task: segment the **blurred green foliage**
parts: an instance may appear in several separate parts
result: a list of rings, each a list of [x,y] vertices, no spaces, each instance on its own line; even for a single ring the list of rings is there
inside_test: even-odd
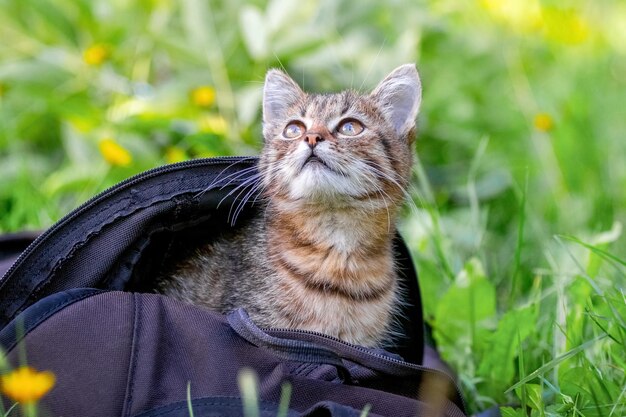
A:
[[[415,201],[407,210],[402,229],[418,263],[426,312],[443,355],[456,367],[473,409],[511,401],[527,406],[533,415],[622,415],[626,413],[625,316],[624,300],[626,247],[622,233],[626,207],[626,4],[618,0],[478,0],[464,1],[442,0],[301,0],[180,0],[0,0],[0,231],[47,227],[85,199],[131,175],[152,167],[189,158],[256,153],[261,146],[260,107],[262,80],[268,67],[283,67],[309,91],[325,91],[350,88],[366,91],[398,64],[416,61],[424,87],[417,146]],[[586,347],[561,360],[555,360],[581,346]],[[511,408],[507,415],[523,415]]]

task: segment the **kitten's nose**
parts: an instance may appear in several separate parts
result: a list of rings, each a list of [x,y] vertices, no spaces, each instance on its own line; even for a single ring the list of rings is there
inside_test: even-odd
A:
[[[318,142],[320,142],[324,140],[324,139],[320,134],[316,133],[308,133],[307,135],[306,133],[304,140],[308,145],[311,149],[314,149]]]

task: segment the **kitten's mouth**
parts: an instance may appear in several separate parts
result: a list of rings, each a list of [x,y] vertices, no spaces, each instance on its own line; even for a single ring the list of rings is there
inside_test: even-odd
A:
[[[313,154],[311,154],[305,161],[303,165],[303,167],[310,164],[317,165],[321,165],[328,169],[332,171],[332,169],[322,160],[317,156]]]

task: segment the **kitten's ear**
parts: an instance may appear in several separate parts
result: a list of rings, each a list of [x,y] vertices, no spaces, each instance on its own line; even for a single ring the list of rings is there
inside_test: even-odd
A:
[[[414,125],[421,102],[421,84],[420,79],[414,64],[406,64],[397,68],[388,75],[372,92],[371,96],[379,105],[383,111],[384,115],[394,128],[399,136],[402,137],[407,134]]]
[[[280,120],[285,118],[287,109],[304,96],[303,92],[297,84],[287,75],[281,71],[276,69],[272,69],[267,72],[264,85],[263,96],[263,123],[270,123],[276,120]]]

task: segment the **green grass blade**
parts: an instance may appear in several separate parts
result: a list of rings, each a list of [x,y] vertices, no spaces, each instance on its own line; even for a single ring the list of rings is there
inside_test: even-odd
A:
[[[545,364],[523,378],[518,382],[505,391],[506,394],[516,389],[532,380],[540,375],[553,368],[557,365],[565,360],[570,358],[583,351],[605,337],[607,335],[602,335],[590,340],[563,354]]]
[[[615,415],[618,406],[621,406],[622,411],[626,411],[626,401],[620,405],[622,398],[626,398],[626,385],[624,385],[624,387],[620,393],[620,394],[616,400],[609,414],[609,417],[613,417]]]
[[[626,261],[625,261],[610,253],[593,245],[587,243],[573,236],[567,235],[558,235],[562,238],[576,243],[590,250],[596,254],[608,260],[610,260],[621,265],[622,266],[626,267]]]
[[[281,394],[277,416],[278,417],[287,417],[289,410],[289,405],[291,397],[292,391],[292,385],[288,382],[283,382],[281,389]]]
[[[519,284],[519,277],[521,266],[521,257],[524,241],[524,233],[526,218],[527,190],[528,191],[529,174],[527,168],[521,199],[518,210],[519,210],[519,218],[517,230],[517,240],[515,249],[514,268],[511,285],[511,293],[509,300],[513,301],[516,297]]]
[[[518,363],[519,369],[519,374],[522,382],[526,378],[524,377],[525,373],[524,354],[520,338],[518,333],[518,350],[519,354],[518,355],[519,359]],[[518,396],[521,401],[522,409],[525,410],[528,408],[528,397],[525,383],[520,383],[520,392]],[[513,386],[511,390],[515,389]]]
[[[605,334],[615,342],[623,345],[623,342],[622,342],[617,339],[612,335],[610,333],[606,327],[601,323],[599,321],[595,314],[594,315],[588,307],[586,310],[588,316]]]
[[[3,415],[6,417],[8,417],[11,413],[18,405],[18,403],[14,403]]]
[[[252,370],[248,368],[245,368],[240,370],[238,377],[238,383],[242,398],[244,415],[246,417],[259,417],[259,398],[258,387],[259,385],[256,373]]]
[[[599,286],[594,280],[593,278],[588,275],[586,270],[569,247],[562,242],[559,236],[555,236],[555,238],[560,245],[562,246],[569,256],[571,260],[575,263],[580,270],[580,273],[587,281],[592,287],[597,294],[603,295],[603,291]]]
[[[187,391],[186,396],[187,394],[187,400],[188,412],[190,417],[194,417],[194,415],[191,398],[191,381],[188,381],[187,386]]]

